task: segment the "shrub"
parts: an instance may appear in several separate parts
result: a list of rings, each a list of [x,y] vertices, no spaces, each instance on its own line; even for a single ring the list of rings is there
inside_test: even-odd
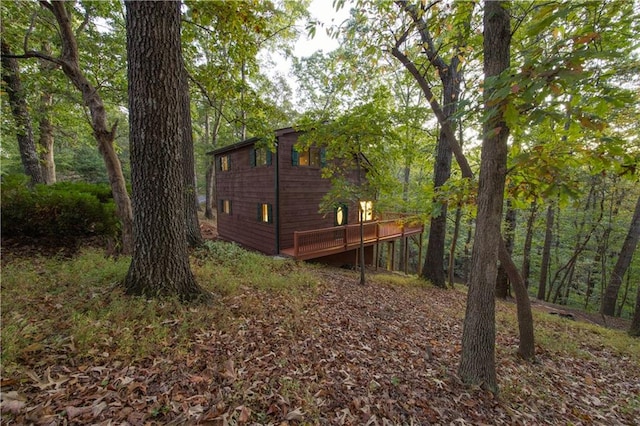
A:
[[[115,207],[109,186],[84,183],[65,182],[49,186],[37,185],[32,189],[28,187],[26,176],[4,176],[2,182],[1,209],[2,233],[7,236],[50,237],[105,235],[117,235],[119,223],[115,215]]]

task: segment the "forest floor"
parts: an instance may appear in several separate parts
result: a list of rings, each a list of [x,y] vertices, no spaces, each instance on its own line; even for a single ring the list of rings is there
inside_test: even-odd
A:
[[[466,294],[464,286],[442,290],[401,274],[367,271],[367,286],[359,286],[356,272],[268,258],[221,245],[193,255],[192,267],[200,284],[215,295],[215,304],[204,306],[183,306],[174,301],[146,301],[124,296],[117,283],[127,271],[127,258],[106,258],[102,249],[78,247],[74,250],[38,253],[36,248],[2,241],[2,424],[121,424],[286,425],[311,424],[364,425],[436,424],[572,424],[633,425],[640,419],[640,340],[597,324],[599,316],[535,302],[536,360],[533,364],[515,356],[518,342],[514,303],[498,300],[496,308],[496,358],[500,395],[462,384],[457,376]],[[624,323],[607,320],[609,326],[624,327]]]

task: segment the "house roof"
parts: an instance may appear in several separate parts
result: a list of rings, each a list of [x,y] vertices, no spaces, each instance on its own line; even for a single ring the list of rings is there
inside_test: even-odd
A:
[[[208,155],[218,155],[222,154],[255,144],[255,143],[261,139],[257,137],[254,137],[229,145],[207,152]],[[292,133],[298,132],[292,127],[283,128],[274,130],[275,136],[278,137]]]

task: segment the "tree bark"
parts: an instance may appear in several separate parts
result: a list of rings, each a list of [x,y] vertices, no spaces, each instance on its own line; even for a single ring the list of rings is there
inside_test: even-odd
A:
[[[638,286],[636,300],[634,316],[633,316],[629,331],[630,336],[639,337],[640,335],[640,286]]]
[[[3,38],[1,41],[1,46],[2,56],[1,60],[2,66],[2,78],[5,83],[6,91],[8,95],[12,113],[16,126],[16,134],[22,163],[25,174],[29,176],[33,185],[45,182],[40,166],[33,135],[31,119],[27,106],[26,97],[22,87],[18,62],[15,58],[9,57],[7,55],[13,55],[10,48]]]
[[[46,84],[41,89],[40,102],[38,114],[39,130],[39,136],[38,143],[40,150],[40,160],[43,177],[46,184],[50,185],[56,182],[56,168],[54,154],[54,129],[50,119],[50,110],[53,104],[53,95]],[[50,77],[52,72],[57,66],[53,63],[40,58],[40,71],[47,81]],[[42,44],[42,50],[45,54],[50,55],[51,51],[48,41]]]
[[[605,315],[614,315],[615,312],[616,302],[623,277],[627,270],[631,262],[635,250],[638,244],[640,237],[640,197],[638,197],[629,229],[624,241],[619,255],[617,261],[611,274],[609,283],[606,288],[601,307],[601,313]],[[636,316],[638,310],[636,306]]]
[[[184,130],[182,143],[183,153],[183,172],[185,183],[184,189],[185,205],[185,230],[189,247],[196,247],[202,244],[203,240],[199,224],[198,215],[198,196],[196,188],[194,148],[190,104],[190,96],[187,72],[181,55],[180,54],[181,64],[183,70],[180,90],[184,93],[180,100],[184,103],[180,109],[182,116]]]
[[[207,172],[206,179],[206,190],[205,211],[205,215],[208,219],[212,219],[215,217],[214,213],[216,210],[216,202],[217,204],[215,182],[216,177],[215,160],[212,154]],[[216,113],[213,125],[211,129],[211,145],[214,150],[217,146],[218,136],[222,121],[222,116],[220,113]]]
[[[516,212],[511,203],[510,200],[507,200],[507,210],[505,214],[505,231],[503,235],[504,240],[509,259],[510,259],[513,251],[513,241],[516,223]],[[503,262],[500,262],[498,269],[498,273],[496,283],[496,297],[503,299],[506,299],[510,294],[510,277]]]
[[[495,89],[486,86],[484,93],[485,111],[490,118],[483,125],[483,137],[477,206],[477,222],[472,257],[472,262],[462,340],[462,349],[459,373],[463,382],[478,385],[497,394],[498,388],[495,364],[495,283],[497,272],[498,251],[501,238],[500,234],[507,161],[507,141],[509,130],[502,114],[506,99],[492,100]],[[484,1],[484,68],[485,82],[488,77],[499,75],[509,67],[510,29],[509,2]]]
[[[127,293],[152,297],[175,296],[184,301],[207,299],[207,294],[198,286],[190,269],[184,221],[176,218],[185,218],[185,173],[184,142],[193,129],[184,127],[188,93],[184,89],[185,72],[182,59],[180,33],[180,2],[150,2],[126,1],[126,10],[132,183],[134,202],[134,247],[132,260],[124,285]]]
[[[505,270],[513,286],[516,299],[517,314],[519,333],[519,343],[518,354],[523,358],[527,360],[535,360],[535,343],[533,323],[533,317],[529,295],[523,279],[512,260],[505,241],[501,238],[499,249],[499,257],[500,263]]]

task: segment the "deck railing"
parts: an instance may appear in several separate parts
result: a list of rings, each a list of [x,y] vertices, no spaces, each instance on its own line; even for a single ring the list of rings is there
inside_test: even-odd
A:
[[[316,257],[343,252],[358,247],[360,243],[360,224],[348,225],[304,231],[294,231],[294,257],[300,259]],[[363,223],[363,240],[365,245],[369,245],[413,235],[423,233],[423,225],[405,223],[397,219],[380,221]]]

